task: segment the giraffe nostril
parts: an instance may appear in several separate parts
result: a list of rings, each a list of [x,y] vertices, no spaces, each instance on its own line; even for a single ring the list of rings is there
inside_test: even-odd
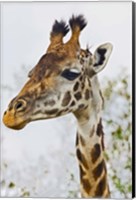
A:
[[[7,111],[6,112],[5,110],[4,115],[6,115]]]
[[[16,109],[18,109],[22,107],[24,105],[22,104],[24,103],[20,102],[16,105]]]
[[[26,107],[26,102],[24,100],[20,100],[15,104],[15,108],[14,106],[15,110],[19,111],[23,111]]]

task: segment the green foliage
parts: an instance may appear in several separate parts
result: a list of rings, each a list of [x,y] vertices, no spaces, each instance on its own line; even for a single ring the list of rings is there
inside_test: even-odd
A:
[[[24,191],[22,195],[19,197],[30,197],[30,192],[28,191]]]
[[[68,192],[67,198],[79,198],[79,192],[80,194],[79,190],[79,186],[77,189],[73,189],[72,185],[74,184],[75,186],[75,184],[78,185],[78,184],[73,173],[70,173],[70,179],[68,185],[69,188],[71,188]]]
[[[107,139],[105,158],[106,158],[108,165],[108,171],[110,179],[111,196],[115,197],[115,191],[118,190],[119,194],[122,198],[130,198],[132,191],[132,159],[131,155],[132,145],[132,118],[131,120],[132,112],[131,86],[130,78],[124,69],[112,82],[108,80],[105,89],[104,87],[105,107],[104,112],[105,130],[108,132],[105,136],[105,140]]]
[[[15,183],[11,182],[10,182],[8,186],[10,188],[14,188],[15,187]]]

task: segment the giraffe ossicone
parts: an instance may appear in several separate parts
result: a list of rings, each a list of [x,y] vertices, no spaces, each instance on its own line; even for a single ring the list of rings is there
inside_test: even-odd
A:
[[[61,116],[71,112],[74,114],[77,119],[78,129],[76,144],[77,152],[77,156],[79,163],[81,186],[81,193],[82,197],[109,197],[109,190],[106,166],[103,154],[104,149],[103,140],[103,132],[101,116],[101,112],[103,103],[103,99],[98,80],[97,75],[106,65],[112,51],[112,43],[107,43],[103,44],[98,47],[93,54],[87,49],[82,49],[80,46],[79,38],[81,31],[86,27],[87,23],[83,15],[75,16],[73,15],[69,21],[69,26],[63,21],[58,22],[57,19],[54,23],[50,34],[50,44],[45,54],[41,58],[33,69],[28,74],[29,79],[16,97],[10,102],[8,107],[3,116],[3,121],[6,126],[13,129],[18,130],[23,128],[32,121],[53,118]],[[71,38],[65,43],[63,42],[63,38],[68,32],[70,26],[71,32]]]

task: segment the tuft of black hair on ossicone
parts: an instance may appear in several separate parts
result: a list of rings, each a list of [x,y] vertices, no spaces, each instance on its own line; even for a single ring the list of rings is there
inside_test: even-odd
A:
[[[80,28],[80,32],[87,24],[87,23],[83,15],[76,16],[72,15],[71,19],[69,21],[70,26],[72,30],[77,26]]]
[[[64,36],[68,33],[69,29],[68,25],[66,25],[66,24],[62,19],[59,23],[56,19],[55,21],[52,28],[51,35],[52,36],[62,33],[61,34]]]

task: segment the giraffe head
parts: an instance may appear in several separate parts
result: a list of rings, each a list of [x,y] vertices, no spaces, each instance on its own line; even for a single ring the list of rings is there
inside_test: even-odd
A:
[[[55,21],[50,34],[50,44],[45,54],[41,58],[35,67],[30,71],[28,75],[29,79],[19,93],[9,104],[8,108],[5,112],[3,117],[3,121],[6,126],[13,129],[21,129],[27,124],[32,121],[43,119],[47,119],[57,117],[71,112],[75,113],[79,110],[85,109],[90,101],[91,97],[91,80],[93,76],[94,76],[105,67],[112,50],[112,45],[108,43],[99,46],[93,54],[87,49],[85,50],[81,49],[79,42],[79,37],[80,33],[86,25],[86,21],[82,15],[76,17],[74,16],[69,20],[69,24],[72,32],[71,37],[67,43],[63,43],[63,38],[69,30],[69,28],[64,21]]]

